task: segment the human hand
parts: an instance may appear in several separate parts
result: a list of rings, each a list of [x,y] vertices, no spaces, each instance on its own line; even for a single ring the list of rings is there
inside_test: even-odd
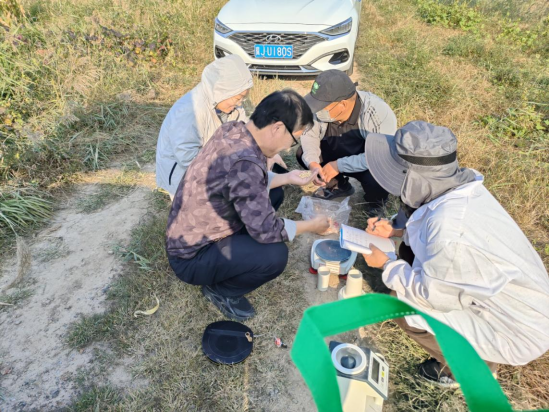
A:
[[[320,215],[310,220],[311,226],[311,231],[320,235],[324,234],[329,228],[330,226],[330,220],[327,216],[321,215]]]
[[[382,219],[379,217],[368,218],[367,224],[368,222],[368,227],[366,228],[366,232],[375,235],[382,237],[387,238],[391,237],[395,235],[395,231],[390,220],[386,219]]]
[[[298,170],[294,170],[285,174],[287,180],[287,184],[292,184],[300,186],[306,185],[313,181],[316,175],[308,171]]]
[[[328,182],[340,173],[337,165],[337,161],[333,161],[328,163],[323,167],[322,171],[324,175],[324,178],[325,182]]]
[[[283,167],[287,169],[287,166],[279,154],[277,154],[271,158],[267,158],[267,166],[268,170],[272,170],[273,167],[275,163],[276,163]]]
[[[315,178],[313,179],[313,183],[317,186],[324,186],[326,181],[324,174],[322,171],[322,168],[319,163],[313,162],[312,161],[309,165],[309,170],[313,171]]]
[[[368,245],[372,253],[370,254],[363,254],[364,260],[365,258],[366,263],[369,267],[378,268],[382,268],[387,261],[390,260],[388,256],[378,248],[372,244]]]

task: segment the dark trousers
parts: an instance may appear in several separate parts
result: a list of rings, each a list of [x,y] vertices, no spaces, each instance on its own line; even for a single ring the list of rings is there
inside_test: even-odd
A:
[[[453,376],[448,366],[436,339],[434,335],[427,331],[409,326],[404,317],[393,319],[402,330],[406,332],[407,335],[421,346],[429,355],[437,360],[449,375],[453,378]],[[399,248],[399,258],[404,260],[412,266],[415,256],[411,248],[403,242],[402,242]],[[492,373],[496,372],[497,368],[497,363],[485,361]],[[397,297],[396,292],[391,291],[392,296]]]
[[[182,259],[175,257],[169,257],[169,262],[177,277],[184,282],[194,285],[209,285],[217,292],[226,297],[239,297],[252,291],[280,275],[285,269],[288,259],[288,249],[285,243],[262,244],[254,240],[243,227],[241,231],[218,241],[201,249],[196,256],[190,259]],[[283,188],[277,188],[270,191],[271,202],[276,210],[283,203]]]
[[[320,165],[323,166],[328,163],[344,157],[360,154],[364,154],[365,148],[365,142],[363,138],[359,137],[337,136],[330,136],[322,139],[320,143],[321,155],[321,161]],[[361,184],[365,194],[364,198],[366,202],[371,203],[371,207],[379,207],[388,197],[388,192],[380,186],[368,170],[361,172],[351,173],[343,172],[336,176],[337,183],[343,183],[345,177],[351,177],[357,179]],[[307,168],[302,160],[303,152],[301,146],[296,153],[297,161],[303,168]],[[333,181],[329,185],[336,185]]]
[[[278,187],[269,191],[269,195],[271,204],[275,210],[278,210],[279,208],[282,204],[284,200],[284,192],[282,187]]]

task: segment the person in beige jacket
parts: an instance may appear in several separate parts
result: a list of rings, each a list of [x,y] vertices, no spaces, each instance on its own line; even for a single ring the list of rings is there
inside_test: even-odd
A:
[[[221,125],[229,121],[242,121],[247,122],[248,119],[241,105],[248,92],[253,85],[252,76],[243,60],[237,56],[231,55],[212,62],[204,69],[201,81],[196,87],[182,97],[172,106],[162,124],[158,138],[156,158],[156,178],[157,186],[167,191],[172,198],[187,169],[198,153],[204,145]]]

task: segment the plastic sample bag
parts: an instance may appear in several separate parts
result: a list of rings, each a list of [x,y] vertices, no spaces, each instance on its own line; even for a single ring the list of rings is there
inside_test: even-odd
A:
[[[301,214],[304,220],[309,220],[321,215],[327,216],[331,221],[329,230],[324,234],[339,233],[341,224],[347,224],[349,220],[351,210],[351,206],[349,206],[349,197],[340,202],[326,200],[304,196],[301,200],[295,212]]]

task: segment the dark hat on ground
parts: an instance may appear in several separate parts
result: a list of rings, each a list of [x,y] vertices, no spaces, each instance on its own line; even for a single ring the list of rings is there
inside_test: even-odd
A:
[[[356,92],[356,88],[357,84],[352,81],[347,74],[339,70],[333,69],[321,73],[317,77],[311,89],[311,92],[304,97],[305,101],[306,101],[314,114],[325,108],[333,102],[337,102],[351,98]]]
[[[377,182],[390,193],[400,197],[403,184],[409,169],[425,169],[425,167],[442,166],[456,162],[457,156],[457,140],[454,134],[446,127],[438,126],[422,121],[412,121],[397,130],[394,136],[372,133],[367,134],[365,154],[368,167]]]
[[[205,354],[213,363],[230,365],[242,362],[249,356],[253,348],[253,333],[251,329],[243,324],[231,321],[219,321],[211,324],[207,326],[202,339],[202,347]]]

